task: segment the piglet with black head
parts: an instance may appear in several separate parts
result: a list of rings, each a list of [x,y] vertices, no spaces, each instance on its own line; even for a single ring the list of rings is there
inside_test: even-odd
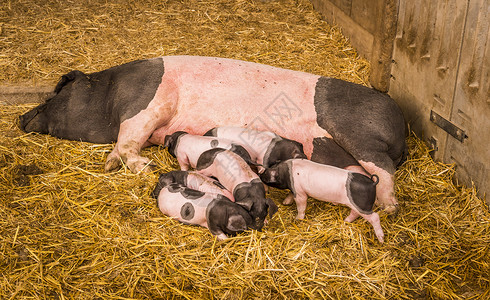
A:
[[[297,219],[304,219],[308,196],[312,197],[318,200],[330,202],[336,204],[342,204],[351,208],[351,213],[345,220],[350,223],[360,216],[367,220],[374,228],[376,236],[381,243],[384,241],[384,234],[380,224],[379,215],[372,210],[376,197],[376,186],[378,182],[378,177],[372,174],[371,178],[362,174],[331,166],[317,163],[304,159],[291,159],[267,169],[260,175],[261,180],[268,185],[282,189],[289,189],[292,193],[284,200],[283,204],[290,204],[295,200],[298,212]]]
[[[211,149],[218,148],[228,149],[242,157],[247,163],[252,164],[250,154],[245,149],[245,148],[234,142],[228,139],[206,136],[195,135],[189,134],[183,131],[177,131],[170,135],[167,135],[164,140],[164,147],[167,147],[169,152],[172,156],[176,157],[182,170],[187,170],[190,168],[195,168],[199,157],[204,152]]]
[[[265,189],[257,174],[255,174],[245,161],[240,156],[229,150],[215,148],[204,152],[199,158],[197,163],[196,170],[207,176],[212,176],[218,179],[221,184],[233,194],[236,203],[244,207],[250,214],[253,220],[254,225],[252,229],[261,230],[268,214],[270,218],[278,209],[275,203],[270,199],[265,197]]]
[[[207,136],[213,136],[230,140],[242,146],[250,153],[252,160],[257,164],[267,168],[284,160],[295,158],[306,158],[302,144],[296,141],[284,138],[272,132],[255,130],[250,128],[246,128],[229,126],[215,127],[204,134]],[[259,172],[264,169],[259,168]]]
[[[211,193],[206,193],[173,183],[161,188],[157,186],[158,191],[155,190],[152,194],[156,196],[159,209],[166,215],[176,219],[181,222],[186,224],[199,225],[208,228],[212,234],[216,236],[220,240],[226,239],[228,235],[235,235],[248,229],[253,227],[253,220],[246,210],[241,206],[231,201],[221,194]]]

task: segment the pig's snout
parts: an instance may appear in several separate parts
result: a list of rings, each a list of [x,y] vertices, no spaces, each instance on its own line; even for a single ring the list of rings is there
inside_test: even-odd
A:
[[[35,108],[30,111],[24,114],[19,117],[19,125],[22,130],[26,132],[36,131],[36,123],[35,119],[39,112],[39,108]]]

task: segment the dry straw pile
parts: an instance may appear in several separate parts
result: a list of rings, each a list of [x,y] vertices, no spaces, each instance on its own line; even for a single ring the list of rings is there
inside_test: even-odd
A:
[[[176,163],[161,146],[147,149],[143,152],[158,165],[157,173],[133,175],[126,168],[110,175],[103,172],[104,161],[113,146],[67,141],[43,135],[21,133],[16,124],[17,116],[34,106],[4,106],[0,108],[0,230],[0,299],[210,299],[290,298],[363,299],[485,299],[490,297],[490,214],[483,200],[477,197],[474,189],[456,186],[452,182],[454,167],[432,161],[428,148],[414,135],[407,138],[410,154],[408,160],[397,172],[397,195],[401,203],[401,212],[393,217],[382,215],[382,224],[387,240],[382,246],[377,242],[370,224],[361,219],[349,224],[342,222],[349,209],[313,200],[309,203],[306,220],[295,221],[295,206],[282,207],[262,232],[248,232],[219,243],[203,228],[183,225],[162,215],[149,195],[160,172],[178,168]],[[59,75],[74,68],[90,72],[138,58],[162,55],[185,54],[231,57],[332,76],[365,84],[370,66],[365,60],[359,58],[339,31],[323,23],[307,1],[271,1],[261,2],[239,1],[134,1],[24,1],[10,1],[0,7],[1,75],[2,82],[39,81],[55,81]],[[279,204],[285,193],[274,189],[270,195]]]

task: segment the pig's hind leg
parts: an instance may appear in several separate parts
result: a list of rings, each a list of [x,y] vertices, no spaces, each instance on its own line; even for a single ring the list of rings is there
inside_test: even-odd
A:
[[[373,226],[375,233],[375,234],[381,244],[384,242],[384,233],[380,224],[380,220],[379,215],[375,212],[370,213],[372,214],[363,214],[357,211],[356,209],[352,208],[350,214],[346,217],[345,222],[352,222],[360,216],[361,216],[365,219]]]
[[[297,193],[295,197],[294,198],[296,202],[297,208],[298,213],[296,219],[304,219],[307,205],[307,200],[308,196],[305,194],[301,193]]]
[[[375,212],[370,213],[372,214],[361,214],[361,216],[365,219],[373,226],[375,233],[375,234],[381,244],[382,243],[384,242],[384,233],[380,223],[380,219],[378,214]]]

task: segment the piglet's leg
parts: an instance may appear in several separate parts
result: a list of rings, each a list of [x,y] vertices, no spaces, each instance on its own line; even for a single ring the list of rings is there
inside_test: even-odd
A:
[[[225,235],[227,234],[221,233],[217,235],[216,236],[219,241],[227,240],[225,239],[229,238]]]
[[[345,222],[349,222],[349,223],[354,221],[355,220],[359,217],[359,214],[353,209],[352,209],[349,215],[346,217]]]
[[[293,203],[294,199],[294,194],[293,196],[292,192],[289,192],[287,196],[283,201],[282,204],[285,205],[291,205]]]
[[[365,214],[361,214],[361,216],[365,219],[373,226],[375,233],[375,234],[381,244],[382,243],[384,242],[384,233],[380,224],[380,220],[379,215],[375,212],[372,213],[367,215]]]
[[[307,204],[307,200],[308,196],[305,194],[297,194],[295,198],[296,203],[297,207],[298,214],[296,218],[297,219],[304,219],[305,215],[306,208]]]
[[[123,121],[120,125],[118,140],[114,149],[107,158],[105,166],[105,171],[111,171],[120,167],[121,161],[125,163],[133,173],[137,173],[146,168],[149,164],[150,160],[139,155],[140,150],[148,144],[148,139],[154,130],[169,122],[175,113],[178,96],[177,89],[174,83],[167,80],[163,80],[156,92],[154,97],[145,109],[134,116]]]

